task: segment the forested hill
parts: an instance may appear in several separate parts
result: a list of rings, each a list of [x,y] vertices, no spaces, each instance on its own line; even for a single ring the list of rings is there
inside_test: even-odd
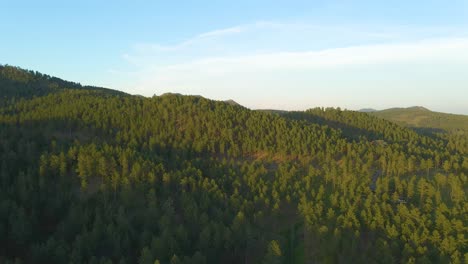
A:
[[[378,111],[371,112],[370,114],[410,127],[432,129],[436,132],[439,131],[451,131],[461,129],[468,131],[468,116],[443,113],[431,111],[427,108],[415,106],[417,107],[399,108],[394,108]]]
[[[27,70],[17,67],[6,65],[0,65],[0,98],[17,98],[26,97],[41,96],[60,91],[63,89],[74,89],[91,90],[117,94],[125,94],[119,91],[99,87],[87,86],[82,86],[81,84],[63,80],[59,78],[51,76],[34,71]]]
[[[367,114],[330,108],[309,110],[304,112],[272,112],[253,111],[233,103],[208,100],[201,97],[171,94],[146,98],[98,88],[84,87],[41,74],[10,67],[2,67],[0,92],[0,263],[328,263],[466,263],[468,210],[467,197],[468,151],[465,137],[424,136],[412,130]]]

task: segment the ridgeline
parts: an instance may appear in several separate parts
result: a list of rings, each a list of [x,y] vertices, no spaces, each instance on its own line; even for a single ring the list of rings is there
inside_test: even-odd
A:
[[[424,133],[381,118],[379,113],[363,113],[332,108],[315,108],[303,112],[257,111],[247,109],[234,102],[215,101],[196,96],[170,94],[148,98],[102,88],[86,86],[11,66],[0,66],[0,263],[329,263],[466,263],[468,207],[466,196],[468,167],[468,138],[466,134],[446,133]]]

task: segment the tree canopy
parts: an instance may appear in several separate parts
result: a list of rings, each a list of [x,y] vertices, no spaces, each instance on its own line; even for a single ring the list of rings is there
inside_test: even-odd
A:
[[[170,94],[148,98],[130,95],[108,89],[83,86],[38,73],[9,66],[0,66],[0,262],[5,263],[372,263],[467,263],[467,239],[468,205],[466,197],[468,166],[467,133],[425,134],[364,113],[331,108],[316,108],[301,112],[274,113],[251,110],[232,103],[209,100],[201,97]]]

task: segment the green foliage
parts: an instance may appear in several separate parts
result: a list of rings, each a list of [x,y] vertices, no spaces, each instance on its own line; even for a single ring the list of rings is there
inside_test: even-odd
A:
[[[171,94],[146,98],[63,83],[54,78],[8,66],[0,66],[0,230],[0,263],[296,263],[300,260],[323,263],[347,263],[466,262],[467,185],[468,157],[462,142],[467,142],[466,134],[426,135],[367,114],[337,109],[313,109],[303,112],[266,112],[252,111],[232,103],[218,102],[198,97]]]
[[[282,257],[282,253],[278,241],[274,240],[272,240],[268,245],[267,252],[263,260],[263,263],[269,263],[273,264],[278,263],[282,263],[281,259]]]

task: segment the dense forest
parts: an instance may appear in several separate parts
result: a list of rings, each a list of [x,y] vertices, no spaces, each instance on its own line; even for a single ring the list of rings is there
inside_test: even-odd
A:
[[[423,133],[368,114],[332,108],[316,108],[301,112],[254,111],[235,104],[205,99],[201,97],[169,94],[149,98],[134,96],[108,89],[86,86],[11,66],[0,66],[0,263],[283,263],[468,263],[468,202],[468,134],[464,131],[441,133]]]

